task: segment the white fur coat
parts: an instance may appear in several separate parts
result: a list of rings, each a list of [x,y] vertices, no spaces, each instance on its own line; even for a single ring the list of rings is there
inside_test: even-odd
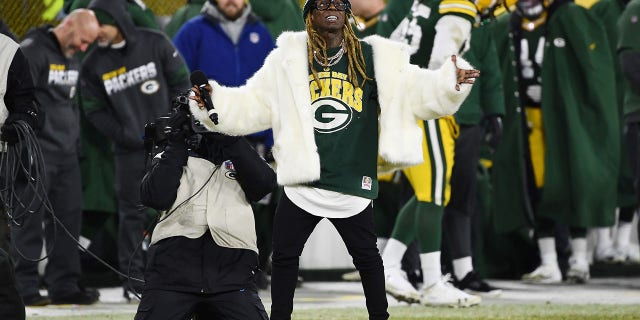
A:
[[[8,77],[9,70],[13,61],[15,54],[19,48],[19,44],[17,43],[7,36],[0,34],[0,104],[0,125],[4,124],[5,121],[8,116],[9,112],[5,103],[5,97],[7,89]]]
[[[193,100],[190,105],[191,111],[209,130],[232,135],[245,135],[273,128],[274,146],[272,150],[277,166],[278,183],[282,185],[293,185],[318,180],[320,176],[320,161],[315,142],[309,85],[309,74],[307,56],[307,32],[285,32],[277,40],[277,47],[267,57],[263,66],[244,86],[235,88],[224,87],[210,80],[213,90],[212,101],[219,118],[219,125],[214,125],[209,119],[206,110],[200,110]],[[472,88],[470,84],[462,84],[460,91],[455,91],[456,77],[454,64],[449,60],[437,70],[422,69],[409,63],[408,46],[375,35],[363,39],[373,47],[373,58],[381,111],[380,115],[379,154],[387,162],[403,166],[414,165],[423,162],[422,143],[423,132],[418,125],[418,119],[433,119],[455,113]],[[473,68],[458,56],[458,67],[466,69]]]

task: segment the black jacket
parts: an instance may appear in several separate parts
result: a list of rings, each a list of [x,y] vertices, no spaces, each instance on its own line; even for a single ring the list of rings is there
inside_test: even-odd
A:
[[[75,100],[76,88],[80,67],[78,61],[74,58],[66,58],[63,53],[50,25],[47,25],[29,30],[20,46],[29,61],[30,69],[35,85],[35,96],[40,106],[41,115],[44,119],[44,124],[38,135],[39,141],[47,163],[63,163],[68,162],[67,158],[77,156],[80,136],[80,110]]]
[[[257,266],[257,253],[247,249],[226,248],[217,245],[209,232],[196,239],[191,239],[184,237],[172,237],[161,240],[150,247],[145,275],[145,290],[155,289],[199,293],[215,293],[246,289],[256,290],[254,277]],[[191,154],[208,160],[218,165],[224,160],[231,160],[237,174],[236,178],[249,201],[258,201],[277,187],[275,172],[251,147],[244,138],[234,138],[208,134],[195,154]],[[183,170],[189,156],[186,144],[173,142],[155,163],[143,179],[141,187],[141,199],[145,205],[162,210],[170,208],[175,200]]]

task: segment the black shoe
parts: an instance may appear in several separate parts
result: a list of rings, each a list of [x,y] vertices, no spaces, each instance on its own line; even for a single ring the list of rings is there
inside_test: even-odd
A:
[[[36,294],[32,294],[25,296],[23,296],[22,299],[26,307],[27,306],[45,306],[49,304],[51,304],[51,300],[46,296],[42,296],[38,293],[34,293]]]
[[[501,295],[502,291],[501,289],[492,286],[486,282],[474,271],[470,271],[463,279],[459,281],[455,281],[454,284],[458,289],[470,292],[470,293],[478,295],[493,296],[497,296]]]
[[[51,296],[51,303],[56,305],[65,304],[90,305],[98,302],[99,298],[99,293],[96,289],[90,288],[82,289],[75,292],[58,296]]]

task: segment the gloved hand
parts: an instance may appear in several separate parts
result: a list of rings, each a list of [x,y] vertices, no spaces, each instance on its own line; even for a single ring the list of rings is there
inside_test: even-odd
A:
[[[165,129],[165,134],[170,143],[185,143],[185,139],[191,135],[191,132],[189,127],[190,115],[189,111],[185,108],[177,108],[171,115],[167,122],[167,125]]]
[[[1,140],[6,142],[10,145],[12,145],[18,142],[18,134],[15,125],[15,123],[11,123],[5,122],[1,128],[0,127],[1,135]]]
[[[493,153],[502,140],[503,128],[502,119],[503,118],[499,115],[492,114],[494,115],[487,115],[485,118],[485,135],[484,140],[488,145],[490,149],[491,153]]]
[[[32,129],[36,129],[37,120],[37,116],[36,109],[31,109],[27,107],[18,107],[16,106],[12,112],[11,110],[9,115],[0,129],[1,135],[1,140],[6,142],[11,145],[18,142],[18,132],[16,126],[18,125],[18,121],[22,121],[32,128]]]
[[[533,102],[538,103],[541,101],[541,97],[542,89],[540,85],[531,85],[527,87],[526,93],[527,95]]]

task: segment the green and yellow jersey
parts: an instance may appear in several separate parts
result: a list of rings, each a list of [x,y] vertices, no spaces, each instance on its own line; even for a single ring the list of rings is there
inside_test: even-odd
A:
[[[459,17],[468,21],[470,25],[475,22],[477,11],[474,3],[467,0],[415,0],[409,13],[400,23],[390,36],[391,39],[406,43],[410,45],[412,49],[411,63],[415,64],[421,67],[428,67],[434,46],[437,33],[435,29],[442,17],[449,16]],[[456,48],[459,54],[464,51],[464,47]],[[461,39],[466,42],[469,39]],[[462,46],[469,46],[463,43]]]
[[[541,93],[541,77],[542,65],[544,57],[545,43],[544,28],[535,28],[534,30],[522,30],[522,40],[515,45],[520,47],[519,63],[520,67],[519,74],[520,81],[518,82],[520,86],[520,92],[524,94],[524,98],[525,106],[530,107],[540,107]]]
[[[465,0],[414,0],[410,11],[391,34],[390,39],[408,44],[411,48],[411,63],[424,68],[437,68],[442,61],[452,54],[461,54],[468,45],[469,38],[472,26],[476,19],[477,10],[473,2]],[[439,206],[446,206],[450,197],[450,181],[453,164],[455,142],[458,132],[458,126],[453,116],[419,122],[419,124],[424,131],[423,140],[423,163],[403,170],[415,192],[417,200],[423,202],[431,202]]]

